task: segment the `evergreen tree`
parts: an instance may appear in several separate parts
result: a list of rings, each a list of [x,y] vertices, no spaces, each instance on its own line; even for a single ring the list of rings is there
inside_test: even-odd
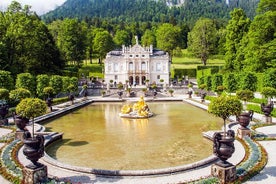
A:
[[[241,62],[242,61],[237,58],[237,53],[241,48],[241,41],[248,31],[250,23],[250,19],[246,17],[245,12],[241,9],[235,9],[229,14],[231,15],[231,19],[228,23],[226,30],[227,30],[226,35],[225,50],[226,48],[225,59],[225,66],[227,70],[232,71],[237,70],[237,71],[241,70],[242,67]]]

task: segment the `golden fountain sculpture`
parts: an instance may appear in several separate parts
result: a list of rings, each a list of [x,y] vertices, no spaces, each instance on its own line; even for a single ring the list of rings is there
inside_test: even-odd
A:
[[[120,117],[127,118],[148,118],[152,116],[153,116],[153,114],[150,110],[148,106],[145,102],[143,97],[141,96],[139,100],[135,103],[133,105],[129,104],[124,105],[121,109]]]

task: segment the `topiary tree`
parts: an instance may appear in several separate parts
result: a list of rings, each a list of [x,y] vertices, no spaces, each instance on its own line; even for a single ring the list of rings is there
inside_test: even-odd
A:
[[[216,90],[214,91],[217,92],[218,96],[220,96],[226,88],[222,85],[218,86],[217,86]]]
[[[242,109],[242,104],[240,101],[240,100],[233,96],[222,95],[212,100],[211,101],[208,107],[208,112],[213,114],[218,117],[222,118],[224,122],[224,134],[226,134],[226,119],[229,118],[230,115],[238,115],[241,113]]]
[[[70,84],[71,84],[70,79],[71,78],[67,76],[63,76],[62,79],[62,92],[68,92],[68,89],[67,89]]]
[[[254,93],[252,91],[248,90],[240,90],[236,92],[236,95],[238,99],[244,101],[244,105],[246,106],[246,103],[250,100],[254,98]]]
[[[36,89],[36,80],[34,76],[29,73],[22,73],[17,75],[16,84],[16,88],[21,88],[28,89],[31,93],[31,95],[35,95]]]
[[[23,88],[19,88],[11,91],[10,90],[9,97],[14,103],[18,103],[19,102],[25,98],[30,98],[31,96],[31,92],[28,90]]]
[[[173,96],[174,90],[173,89],[169,89],[168,92],[169,92],[171,96]]]
[[[37,75],[36,78],[36,92],[38,96],[38,97],[43,98],[45,94],[44,95],[43,89],[44,91],[44,88],[49,86],[49,82],[50,80],[49,76],[45,74],[40,74],[42,75]]]
[[[30,119],[32,119],[33,124],[32,133],[32,137],[34,137],[34,118],[42,115],[46,113],[47,107],[46,103],[42,100],[38,98],[24,98],[16,107],[16,113],[21,116]]]
[[[261,94],[265,96],[266,99],[267,97],[268,103],[271,103],[271,99],[272,97],[276,97],[276,89],[271,87],[264,87],[261,92]]]
[[[0,88],[0,100],[8,100],[9,98],[9,91],[8,90],[4,88]]]
[[[0,88],[4,88],[10,90],[14,89],[14,84],[12,76],[10,72],[8,71],[0,70]]]
[[[62,92],[62,86],[63,88],[62,81],[62,77],[58,75],[55,75],[51,76],[49,83],[49,84],[54,90],[54,94],[56,95],[61,92]]]
[[[49,87],[45,87],[43,90],[43,95],[48,98],[52,96],[54,93],[54,89],[52,87],[48,86]]]
[[[73,85],[74,87],[74,91],[78,91],[78,78],[76,77],[71,77],[70,80],[70,85]]]

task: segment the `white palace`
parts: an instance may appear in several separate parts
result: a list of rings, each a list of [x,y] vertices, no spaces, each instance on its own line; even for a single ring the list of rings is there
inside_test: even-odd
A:
[[[123,45],[121,50],[114,50],[108,53],[105,60],[105,80],[108,84],[112,80],[113,82],[118,84],[120,82],[124,84],[128,80],[130,85],[145,85],[147,79],[151,83],[162,84],[160,83],[169,84],[170,70],[170,58],[168,53],[160,50],[153,49],[152,45],[149,47],[143,47],[138,43],[138,39],[136,36],[136,44],[133,46],[127,47]]]

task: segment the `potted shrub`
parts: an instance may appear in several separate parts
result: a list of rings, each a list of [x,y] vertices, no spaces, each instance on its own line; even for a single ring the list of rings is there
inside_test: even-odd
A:
[[[245,112],[241,112],[237,117],[237,120],[241,126],[241,129],[246,129],[253,117],[253,111],[247,111],[249,112],[243,111]],[[254,98],[254,93],[252,91],[248,90],[240,90],[236,92],[236,95],[238,99],[244,101],[244,105],[243,109],[246,110],[247,101],[248,101]]]
[[[16,107],[16,113],[20,115],[25,118],[32,119],[32,135],[27,131],[25,132],[24,145],[25,145],[23,151],[24,155],[33,163],[29,165],[26,167],[34,169],[40,166],[40,165],[41,164],[37,163],[38,159],[42,157],[44,153],[44,137],[41,135],[34,136],[34,118],[42,115],[46,113],[47,108],[46,104],[43,100],[36,98],[26,98],[21,101]]]
[[[85,101],[87,99],[88,91],[87,93],[87,88],[88,88],[87,84],[83,84],[85,85],[82,85],[83,94]]]
[[[108,81],[110,82],[110,87],[113,87],[113,80]]]
[[[225,89],[225,87],[221,85],[219,86],[217,86],[215,93],[216,91],[219,97],[221,94],[222,94]]]
[[[73,93],[75,89],[75,86],[71,84],[71,85],[68,86],[67,90],[69,91],[69,95],[68,98],[71,102],[71,104],[74,104],[74,97]]]
[[[243,101],[244,101],[244,110],[246,110],[246,105],[248,101],[254,98],[254,93],[252,91],[248,90],[240,90],[236,92],[236,94],[237,98]]]
[[[172,98],[174,91],[173,89],[169,89],[168,93],[169,92]]]
[[[101,93],[102,97],[104,97],[106,93],[106,91],[102,90]]]
[[[13,102],[17,104],[18,103],[23,99],[26,98],[30,98],[31,96],[31,92],[28,90],[24,88],[17,88],[17,89],[10,91],[9,96],[9,97]]]
[[[147,90],[147,88],[142,88],[142,90],[144,94],[144,96],[146,96]]]
[[[231,164],[226,161],[227,159],[231,157],[234,152],[235,148],[234,147],[235,134],[233,130],[228,130],[226,133],[226,119],[231,115],[236,115],[241,113],[242,109],[242,103],[235,97],[223,95],[212,100],[208,107],[208,112],[213,114],[218,117],[222,118],[224,122],[224,130],[222,133],[220,132],[215,133],[213,139],[214,137],[214,154],[220,158],[220,160],[217,164],[223,167],[227,167]]]
[[[43,89],[43,93],[46,97],[46,103],[49,108],[50,112],[52,112],[52,106],[53,100],[51,96],[54,94],[54,90],[53,88],[49,86],[50,87],[46,87]]]
[[[263,113],[264,113],[266,117],[270,117],[270,115],[272,111],[274,106],[272,102],[271,103],[271,98],[276,96],[276,89],[271,87],[264,87],[261,93],[261,94],[265,96],[265,98],[267,98],[268,103],[266,104],[262,103],[261,105],[261,109]]]

